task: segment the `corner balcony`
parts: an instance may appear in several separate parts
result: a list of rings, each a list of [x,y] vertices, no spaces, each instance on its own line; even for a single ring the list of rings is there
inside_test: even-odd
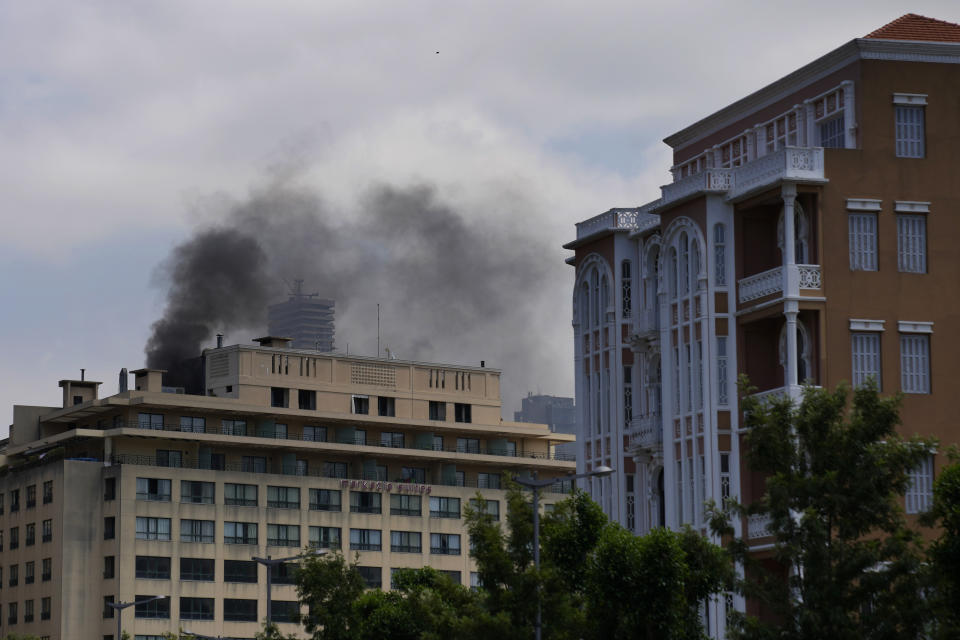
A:
[[[646,416],[636,417],[631,420],[630,427],[627,431],[628,441],[628,448],[633,450],[640,449],[654,452],[662,450],[663,436],[661,417],[658,413]]]
[[[700,173],[694,174],[667,185],[661,186],[662,198],[662,204],[676,204],[697,195],[705,193],[725,193],[732,187],[734,171],[727,169],[710,169]]]
[[[772,519],[769,514],[754,514],[747,517],[747,537],[750,541],[762,538],[770,537],[772,533],[771,529]]]
[[[749,276],[738,281],[738,302],[743,304],[771,296],[783,297],[785,278],[784,267],[780,266],[760,273]],[[795,269],[789,269],[786,274],[789,280],[786,284],[787,291],[796,290],[795,297],[801,290],[814,291],[822,289],[822,273],[820,265],[800,264],[794,265]]]

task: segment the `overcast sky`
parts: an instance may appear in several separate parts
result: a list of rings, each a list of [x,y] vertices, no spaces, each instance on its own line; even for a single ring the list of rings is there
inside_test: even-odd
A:
[[[431,185],[440,201],[502,231],[519,219],[538,229],[547,247],[539,313],[529,319],[545,339],[541,377],[511,381],[511,403],[526,390],[572,396],[570,305],[571,270],[559,245],[575,236],[573,223],[615,206],[636,206],[657,197],[671,159],[661,138],[907,11],[959,22],[960,2],[932,2],[671,2],[426,2],[266,1],[63,2],[0,0],[0,187],[3,225],[0,229],[0,433],[16,404],[58,404],[57,379],[78,377],[80,368],[114,394],[119,367],[142,367],[144,342],[164,307],[165,283],[156,268],[177,244],[218,215],[216,203],[241,201],[291,162],[298,167],[298,184],[314,189],[333,209],[348,217],[371,184]],[[362,352],[369,341],[338,324],[337,344]],[[469,364],[460,352],[438,354],[446,362]],[[507,191],[519,210],[499,210]],[[394,335],[395,352],[404,354],[404,336]],[[248,342],[253,336],[242,333],[227,342]]]

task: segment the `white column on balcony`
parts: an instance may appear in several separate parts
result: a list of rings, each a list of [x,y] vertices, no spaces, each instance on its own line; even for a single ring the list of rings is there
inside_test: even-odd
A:
[[[783,267],[783,294],[785,298],[795,298],[799,296],[799,273],[796,263],[796,235],[795,204],[797,192],[795,183],[783,183],[781,193],[784,205],[783,216]]]
[[[797,326],[798,304],[796,300],[786,300],[784,315],[786,319],[786,355],[784,369],[784,383],[788,393],[791,394],[798,383],[797,365],[798,361],[797,346]]]
[[[844,95],[844,102],[843,106],[844,110],[845,144],[845,148],[850,149],[856,148],[856,140],[857,126],[855,121],[854,86],[853,81],[846,80],[841,83]]]

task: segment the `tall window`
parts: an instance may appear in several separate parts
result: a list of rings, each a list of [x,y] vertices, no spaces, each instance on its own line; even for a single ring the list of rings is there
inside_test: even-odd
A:
[[[877,215],[873,213],[851,213],[848,217],[849,249],[851,270],[877,271],[877,261]]]
[[[623,366],[623,396],[625,428],[629,428],[633,415],[633,393],[632,370],[632,366]]]
[[[923,158],[925,154],[924,107],[920,106],[913,106],[897,105],[895,111],[896,156],[907,158]]]
[[[925,394],[930,393],[930,345],[929,334],[901,334],[900,338],[901,346],[901,389],[904,393]]]
[[[897,214],[898,246],[898,269],[902,272],[925,273],[927,269],[926,260],[926,215]]]
[[[730,456],[730,453],[720,453],[720,491],[722,504],[725,508],[727,502],[731,496]]]
[[[839,116],[824,120],[818,123],[819,142],[819,146],[826,148],[845,148],[845,140],[844,114],[842,112]]]
[[[791,112],[777,118],[766,125],[765,132],[766,148],[767,152],[771,152],[789,145],[798,145],[798,120],[796,112]]]
[[[728,361],[727,348],[728,340],[728,336],[717,336],[717,367],[718,403],[722,405],[728,404],[729,400],[727,367]]]
[[[714,278],[716,286],[726,286],[726,280],[725,233],[725,226],[719,223],[714,225]]]
[[[930,454],[923,459],[918,467],[910,472],[910,484],[905,495],[905,506],[907,514],[915,514],[925,512],[932,506],[934,469],[934,455]]]
[[[623,317],[627,318],[631,316],[632,306],[632,289],[631,260],[624,260],[621,264],[621,285],[622,313]]]
[[[852,352],[852,381],[854,386],[859,386],[865,383],[869,377],[874,377],[879,388],[881,384],[881,369],[880,332],[859,332],[851,334]]]

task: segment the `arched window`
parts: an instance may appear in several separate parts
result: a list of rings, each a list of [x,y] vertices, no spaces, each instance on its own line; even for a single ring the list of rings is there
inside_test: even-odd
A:
[[[631,260],[623,260],[621,264],[621,293],[622,313],[624,318],[630,318],[632,310],[632,289]]]
[[[600,292],[600,300],[601,308],[600,306],[601,319],[604,319],[606,311],[609,305],[609,284],[606,275],[601,277]]]
[[[679,237],[679,249],[680,253],[679,260],[679,285],[678,290],[681,295],[688,294],[690,289],[689,285],[690,281],[690,271],[689,248],[686,233],[681,233]]]
[[[690,276],[691,280],[691,290],[696,291],[698,288],[698,283],[699,279],[701,262],[700,258],[699,243],[694,237],[690,242],[691,264],[691,272]]]
[[[672,298],[676,299],[679,290],[677,286],[678,270],[677,250],[672,246],[669,250],[668,259],[668,287],[670,295]]]
[[[721,223],[714,224],[714,272],[715,286],[726,286],[726,268],[725,245],[725,226]]]
[[[589,327],[589,305],[590,301],[589,296],[589,285],[585,280],[581,286],[579,300],[579,320],[581,327],[581,331],[585,332]]]
[[[591,273],[592,315],[593,320],[592,325],[594,327],[598,327],[600,323],[600,297],[599,276],[596,270]]]

